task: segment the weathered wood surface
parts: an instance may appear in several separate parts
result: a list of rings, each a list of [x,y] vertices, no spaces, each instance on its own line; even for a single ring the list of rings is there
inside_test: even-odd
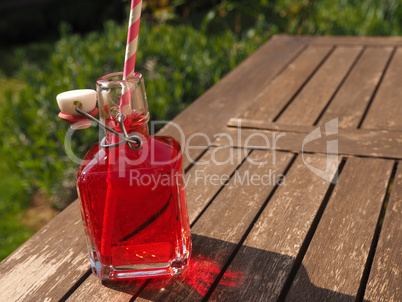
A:
[[[287,297],[287,301],[295,301],[299,299],[305,301],[354,301],[360,287],[360,283],[372,242],[384,199],[386,195],[394,162],[380,159],[348,158],[341,175],[312,239],[305,256]],[[318,290],[305,291],[310,286],[315,286]]]
[[[277,120],[277,122],[285,124],[304,125],[312,125],[317,119],[338,88],[342,81],[347,75],[351,67],[362,51],[362,47],[337,47],[296,97]]]
[[[0,282],[1,286],[0,295],[0,301],[57,301],[65,295],[66,293],[89,269],[88,256],[79,207],[79,203],[73,203],[7,258],[0,265]]]
[[[341,87],[318,122],[318,124],[322,124],[336,118],[340,119],[338,123],[340,128],[348,128],[353,129],[358,128],[363,117],[366,109],[371,99],[385,69],[387,63],[394,49],[390,47],[367,47]]]
[[[185,274],[171,278],[134,281],[102,282],[88,274],[89,265],[77,201],[0,264],[0,301],[51,301],[67,299],[71,301],[190,301],[207,299],[221,301],[252,300],[270,301],[287,297],[288,301],[321,300],[349,301],[363,298],[368,301],[400,301],[402,279],[401,218],[402,171],[397,172],[383,225],[377,224],[395,159],[401,159],[402,131],[399,81],[402,68],[402,37],[301,37],[275,36],[173,120],[180,130],[173,125],[165,126],[158,134],[175,136],[184,146],[189,216],[192,223],[193,245],[192,265]],[[332,184],[320,178],[307,168],[308,164],[323,171],[326,167],[327,142],[337,140],[339,154],[347,158],[338,184]],[[284,184],[267,186],[239,185],[238,175],[273,173],[277,176],[287,170]],[[226,184],[195,183],[196,174],[234,175]],[[325,123],[338,117],[339,132],[326,136]],[[323,137],[307,142],[303,147],[303,140],[319,126]],[[253,159],[269,159],[270,165],[254,165],[244,157],[248,154]],[[234,159],[222,165],[212,163],[211,156],[223,163],[231,153]],[[210,160],[207,165],[192,165],[195,159],[199,162]],[[329,162],[337,167],[340,159]],[[192,133],[204,133],[193,138]],[[276,153],[277,165],[272,161]],[[323,154],[298,154],[302,152]]]
[[[272,131],[238,128],[228,128],[225,135],[219,135],[213,144],[217,146],[228,146],[261,149],[273,149],[285,151],[300,152],[327,153],[327,141],[334,140],[338,140],[338,153],[344,155],[351,155],[402,159],[402,152],[400,152],[402,145],[402,132],[390,131],[357,130],[339,129],[339,133],[327,136],[325,134],[325,128],[321,128],[322,138],[313,140],[304,144],[304,141],[308,133],[300,133],[281,131]],[[259,127],[263,127],[260,122]],[[312,129],[318,128],[314,126]]]
[[[278,188],[237,254],[235,258],[228,268],[211,297],[211,301],[276,301],[279,296],[302,245],[329,188],[330,183],[311,172],[304,163],[302,157],[299,155],[287,174],[285,182]],[[321,155],[308,155],[306,159],[315,166],[324,166],[327,158]],[[240,273],[242,277],[237,284],[233,284],[233,276]],[[331,177],[334,177],[338,166],[334,165],[331,169]]]
[[[312,125],[319,119],[322,124],[334,118],[339,118],[339,128],[357,128],[363,117],[369,102],[375,90],[384,70],[392,51],[391,47],[380,48],[376,47],[370,47],[364,50],[360,47],[339,47],[329,54],[327,49],[309,47],[270,85],[260,93],[251,105],[249,110],[239,116],[244,119],[271,121],[275,118],[275,122],[279,124],[288,124],[296,127],[297,125],[304,126]],[[304,87],[304,83],[315,68],[319,68]],[[324,54],[329,56],[319,67],[318,63],[323,60]],[[308,57],[315,55],[315,59]],[[393,95],[398,96],[397,91]],[[319,115],[324,111],[323,116]],[[399,77],[393,77],[395,80]],[[386,127],[381,129],[390,129]],[[329,104],[328,108],[324,108]]]
[[[393,302],[402,301],[402,164],[399,162],[396,175],[392,185],[392,191],[387,208],[381,231],[379,240],[370,274],[365,293],[364,301],[382,301]]]
[[[275,122],[272,122],[264,120],[251,119],[241,118],[232,118],[228,121],[227,126],[230,127],[248,129],[252,129],[269,130],[279,132],[292,132],[297,133],[308,134],[319,126],[294,125],[292,124],[283,124]],[[220,138],[219,141],[223,141]]]
[[[130,280],[104,281],[99,280],[95,275],[91,274],[80,286],[80,287],[73,292],[71,296],[68,297],[67,301],[75,301],[79,302],[84,301],[98,302],[104,301],[123,302],[130,301],[131,298],[146,285],[147,281],[146,279]]]
[[[188,210],[190,223],[193,223],[208,204],[229,179],[236,169],[242,162],[249,152],[248,150],[214,147],[207,151],[185,176],[186,183],[186,199],[190,201],[188,204]]]
[[[371,129],[383,129],[402,130],[402,119],[400,118],[402,115],[402,104],[401,100],[402,90],[402,85],[400,85],[400,80],[402,76],[402,48],[397,48],[388,68],[384,75],[384,77],[373,102],[362,125],[362,128]]]
[[[310,39],[309,44],[326,45],[359,45],[378,46],[382,47],[387,46],[402,46],[402,37],[374,37],[352,36],[304,36]],[[279,35],[278,38],[283,36],[287,35]]]
[[[326,58],[334,47],[326,46],[321,47],[309,47],[305,50],[292,62],[285,69],[279,76],[263,89],[249,105],[247,110],[243,113],[240,111],[240,117],[252,119],[262,119],[271,122],[297,93],[302,86],[306,83],[308,79]]]

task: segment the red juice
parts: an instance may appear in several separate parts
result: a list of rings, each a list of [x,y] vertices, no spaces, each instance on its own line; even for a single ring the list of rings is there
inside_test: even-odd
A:
[[[99,143],[94,145],[85,158],[78,172],[77,186],[81,201],[81,212],[88,239],[92,269],[99,278],[108,279],[128,278],[178,274],[187,267],[191,249],[190,231],[184,190],[181,146],[171,137],[149,137],[147,126],[143,119],[134,115],[123,121],[128,133],[139,135],[143,141],[143,145],[138,151],[133,151],[125,144],[111,148],[102,148]],[[117,131],[122,132],[112,119],[105,122]],[[118,138],[108,133],[109,143],[115,143]]]

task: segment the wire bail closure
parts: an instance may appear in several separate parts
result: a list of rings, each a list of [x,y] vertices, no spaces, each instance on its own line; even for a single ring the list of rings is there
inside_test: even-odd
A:
[[[102,123],[94,117],[77,107],[75,107],[75,111],[82,115],[88,119],[98,124],[102,128],[123,140],[119,142],[112,144],[106,144],[106,136],[102,139],[101,143],[101,147],[106,148],[111,148],[120,146],[126,142],[130,149],[135,151],[140,149],[142,147],[143,143],[142,139],[139,136],[135,135],[128,136],[127,130],[124,125],[124,115],[119,113],[118,117],[118,121],[123,134],[120,133],[106,125]]]

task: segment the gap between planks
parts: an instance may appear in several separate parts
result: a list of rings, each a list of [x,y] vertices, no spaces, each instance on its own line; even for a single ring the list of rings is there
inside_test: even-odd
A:
[[[378,232],[377,236],[379,237],[375,247],[375,254],[371,259],[369,276],[363,292],[360,294],[364,295],[364,301],[384,301],[397,302],[402,301],[402,280],[401,276],[402,268],[402,253],[401,249],[402,235],[402,226],[401,222],[402,216],[402,165],[398,161],[398,167],[395,175],[391,180],[389,191],[389,198],[385,201],[384,214],[380,219],[379,224],[381,229]]]
[[[219,274],[234,254],[244,235],[252,224],[255,218],[264,206],[267,197],[274,188],[269,187],[269,191],[263,194],[262,187],[254,189],[253,196],[233,185],[234,179],[233,177],[229,184],[218,197],[219,201],[212,203],[213,208],[209,208],[200,219],[193,227],[192,232],[194,237],[193,256],[193,266],[189,267],[187,272],[178,278],[169,280],[168,284],[163,286],[163,291],[158,290],[161,286],[157,285],[156,281],[152,281],[153,285],[150,285],[150,289],[141,294],[139,300],[180,300],[185,298],[191,300],[204,300],[205,295],[208,295],[208,290],[214,283],[208,284],[210,279],[204,281],[207,285],[206,292],[201,294],[204,290],[199,289],[194,283],[194,288],[188,286],[186,282],[191,282],[192,278],[186,278],[189,276],[197,276],[196,279],[203,279],[204,273],[215,280],[219,279]],[[281,154],[278,158],[280,161],[280,167],[287,163],[283,168],[290,165],[290,155]],[[243,164],[239,170],[240,175],[249,169],[255,170],[262,169],[252,165],[248,162]],[[250,155],[254,160],[264,154],[269,155],[270,152],[253,151]],[[247,201],[250,207],[245,209],[243,204],[248,199],[245,199],[246,195],[252,200]],[[211,259],[207,261],[201,260],[201,265],[199,262],[204,256]],[[207,265],[206,270],[203,274],[202,265]],[[182,288],[185,288],[185,296],[183,296]],[[243,208],[243,211],[239,211],[239,207]],[[233,219],[237,215],[239,220]]]
[[[277,299],[284,284],[299,253],[307,234],[311,231],[311,227],[330,187],[329,183],[316,175],[312,174],[304,164],[301,156],[297,155],[296,160],[286,174],[286,185],[280,187],[271,198],[257,220],[228,269],[228,274],[221,279],[211,298],[212,301],[224,301],[251,300],[272,301]],[[230,286],[230,276],[236,272],[244,272],[242,284],[238,287]],[[325,165],[326,157],[314,154],[307,157],[308,161],[319,166]],[[338,161],[332,164],[330,171],[333,178],[338,168]],[[310,194],[313,190],[315,194]]]
[[[292,301],[297,297],[311,301],[326,301],[330,300],[345,301],[354,300],[358,293],[362,280],[364,283],[364,272],[373,242],[379,217],[382,211],[384,199],[387,194],[394,165],[394,161],[379,159],[350,158],[346,162],[343,172],[335,188],[304,257],[302,263],[303,270],[299,269],[285,301]],[[311,290],[305,291],[309,285]]]
[[[354,130],[350,129],[338,129],[339,133],[336,133],[326,136],[325,130],[321,138],[309,141],[305,141],[310,133],[307,131],[321,128],[317,127],[303,126],[298,127],[291,125],[281,126],[273,125],[275,130],[272,131],[261,128],[268,128],[272,125],[263,125],[263,122],[253,121],[247,125],[254,128],[242,128],[228,127],[225,132],[218,135],[214,142],[214,146],[229,146],[242,148],[259,149],[266,149],[286,151],[297,153],[322,153],[324,154],[334,152],[340,155],[351,156],[357,156],[392,159],[402,159],[402,155],[399,151],[402,146],[402,131],[383,131],[358,129]],[[338,150],[327,151],[327,141],[338,141]]]

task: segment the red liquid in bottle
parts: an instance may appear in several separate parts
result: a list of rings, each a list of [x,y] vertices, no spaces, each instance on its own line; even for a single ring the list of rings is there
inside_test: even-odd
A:
[[[99,144],[94,145],[87,155],[78,172],[77,185],[81,201],[81,209],[89,243],[92,268],[95,274],[102,279],[112,279],[177,274],[187,267],[191,249],[190,231],[186,206],[183,179],[182,157],[180,146],[172,137],[149,137],[146,123],[137,123],[141,118],[134,115],[126,119],[124,123],[128,133],[140,134],[144,144],[138,151],[133,151],[125,144],[109,149],[102,148]],[[117,131],[121,132],[119,126],[110,120],[106,123]],[[110,135],[109,140],[114,144],[116,137]]]

